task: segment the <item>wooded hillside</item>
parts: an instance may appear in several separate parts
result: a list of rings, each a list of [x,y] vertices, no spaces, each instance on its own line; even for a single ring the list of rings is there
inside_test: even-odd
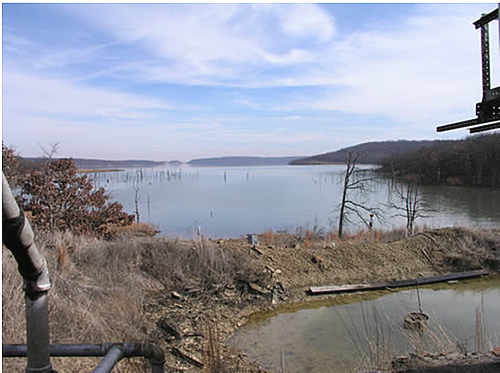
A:
[[[398,141],[393,141],[371,142],[361,144],[341,149],[340,150],[303,158],[290,162],[291,165],[311,165],[322,164],[345,163],[347,152],[354,152],[359,154],[358,163],[367,164],[379,164],[386,158],[390,156],[396,156],[404,152],[421,148],[425,146],[431,145],[434,141],[416,141],[400,140]]]
[[[428,146],[396,156],[387,157],[382,163],[381,171],[405,177],[416,176],[422,183],[430,184],[466,185],[496,187],[500,187],[500,132],[469,137],[463,140],[440,142],[436,142]]]

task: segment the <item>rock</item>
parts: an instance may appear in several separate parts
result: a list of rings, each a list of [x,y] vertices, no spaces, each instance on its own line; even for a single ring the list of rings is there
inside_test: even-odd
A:
[[[259,254],[260,255],[264,255],[264,252],[256,246],[252,246],[252,250]]]
[[[278,291],[278,292],[283,293],[285,289],[284,288],[283,284],[280,282],[276,282],[275,289],[279,290]]]
[[[156,322],[156,324],[160,329],[165,336],[173,337],[177,340],[183,339],[182,338],[180,331],[179,333],[178,327],[173,324],[173,323],[168,321],[165,317],[163,317]]]
[[[184,350],[179,348],[178,348],[173,347],[171,351],[174,355],[180,358],[184,361],[189,363],[195,366],[200,368],[204,365],[202,361],[200,359]]]
[[[182,295],[175,291],[174,290],[171,294],[172,298],[177,299],[183,299]]]
[[[464,355],[459,352],[454,352],[449,354],[445,357],[449,360],[454,361],[461,359],[463,356]]]
[[[271,267],[267,265],[265,267],[269,272],[274,273],[275,273],[275,270]]]
[[[251,292],[255,294],[265,295],[269,293],[270,292],[262,288],[258,285],[254,283],[248,283],[250,291]]]
[[[271,303],[274,305],[278,303],[278,293],[275,288],[275,291],[273,291]]]
[[[323,263],[323,259],[318,255],[313,255],[311,259],[312,263],[317,264],[321,263],[322,261]]]

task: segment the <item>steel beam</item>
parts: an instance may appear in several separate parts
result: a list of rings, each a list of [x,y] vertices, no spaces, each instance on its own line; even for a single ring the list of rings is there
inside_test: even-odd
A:
[[[477,133],[500,128],[500,122],[490,124],[476,127],[470,129],[469,132],[470,134]]]
[[[494,20],[499,18],[499,9],[497,8],[491,12],[482,16],[481,18],[473,23],[474,24],[476,29],[480,28],[485,25]]]
[[[477,119],[470,119],[472,120],[467,120],[440,126],[439,125],[436,129],[437,132],[441,132],[467,127],[475,125],[480,124],[479,120]]]

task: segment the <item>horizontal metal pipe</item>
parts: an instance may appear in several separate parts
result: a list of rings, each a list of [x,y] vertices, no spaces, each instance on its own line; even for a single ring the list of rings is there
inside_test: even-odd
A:
[[[114,347],[119,347],[123,352],[123,358],[140,357],[144,357],[151,363],[152,373],[164,373],[164,363],[165,359],[163,350],[151,343],[138,344],[128,343],[104,343],[102,344],[54,344],[50,345],[50,355],[56,357],[95,357],[104,356]],[[25,357],[27,352],[26,345],[13,344],[11,345],[2,345],[2,351],[3,357]]]
[[[114,367],[124,356],[124,351],[118,346],[113,346],[108,352],[98,365],[91,373],[109,373]]]

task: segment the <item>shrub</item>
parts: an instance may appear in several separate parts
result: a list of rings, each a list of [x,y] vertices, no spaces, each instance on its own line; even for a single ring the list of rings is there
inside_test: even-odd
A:
[[[30,213],[31,221],[34,227],[39,230],[51,230],[69,231],[79,234],[88,234],[110,238],[114,236],[113,227],[131,225],[134,217],[122,211],[122,205],[116,202],[109,203],[109,197],[103,188],[94,189],[92,182],[86,175],[78,177],[73,160],[69,159],[52,160],[43,170],[35,170],[21,177],[21,190],[17,200],[22,208]]]
[[[5,176],[7,180],[10,184],[15,185],[17,180],[17,172],[19,165],[19,163],[16,157],[13,149],[6,146],[2,142],[2,169]]]

